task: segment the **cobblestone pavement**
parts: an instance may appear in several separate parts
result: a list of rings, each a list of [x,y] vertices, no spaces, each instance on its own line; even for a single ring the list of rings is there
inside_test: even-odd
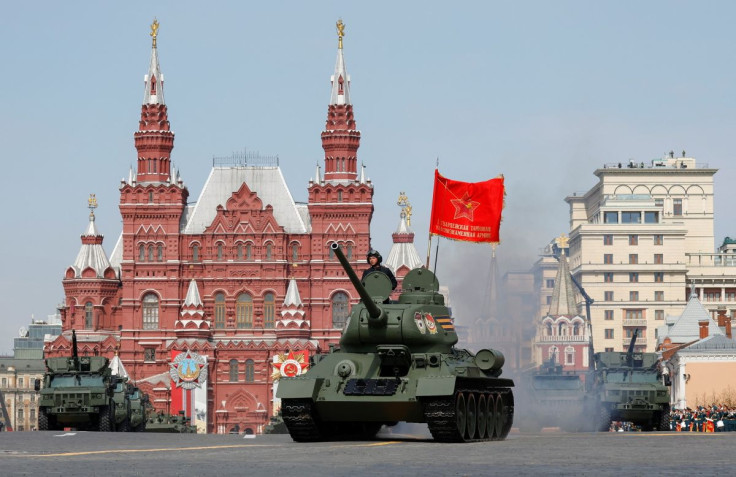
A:
[[[403,434],[383,434],[381,439],[365,442],[332,442],[296,444],[286,435],[269,435],[248,439],[234,435],[211,435],[131,433],[53,432],[0,433],[0,473],[4,476],[46,474],[51,476],[186,475],[253,475],[308,476],[345,475],[397,476],[416,475],[426,476],[533,475],[710,475],[729,473],[733,463],[732,449],[736,448],[736,433],[701,434],[695,433],[588,433],[569,434],[550,430],[536,434],[512,433],[506,441],[468,444],[437,444],[426,438],[426,429]]]

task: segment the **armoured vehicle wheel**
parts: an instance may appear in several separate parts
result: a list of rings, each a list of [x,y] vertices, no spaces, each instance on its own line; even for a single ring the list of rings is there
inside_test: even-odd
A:
[[[320,441],[325,438],[325,427],[314,410],[312,401],[309,399],[284,399],[282,402],[282,417],[292,439],[297,442],[309,442]]]
[[[508,436],[514,421],[514,399],[511,393],[506,394],[499,394],[497,402],[500,403],[501,409],[501,415],[499,420],[501,421],[501,431],[498,435],[498,440],[502,441]]]
[[[488,416],[488,411],[486,399],[485,395],[481,393],[478,398],[477,407],[477,428],[478,438],[482,439],[486,438],[486,427]]]
[[[130,432],[131,430],[130,422],[128,418],[126,417],[123,421],[117,428],[116,430],[119,432]]]
[[[670,415],[669,417],[670,410],[669,406],[664,406],[661,412],[659,413],[658,428],[657,430],[662,431],[671,431],[670,424]]]
[[[609,430],[611,423],[611,414],[609,410],[605,406],[601,406],[599,412],[598,431],[605,432]]]
[[[462,392],[458,392],[456,395],[456,404],[455,408],[456,414],[456,427],[459,434],[461,438],[465,437],[466,426],[467,420],[467,406],[465,398]]]
[[[477,410],[477,405],[475,397],[475,394],[471,392],[472,393],[468,393],[466,418],[467,424],[467,438],[472,439],[476,438]]]
[[[112,424],[113,420],[111,415],[113,410],[108,406],[103,406],[100,411],[99,420],[99,432],[109,432],[113,430]]]
[[[494,396],[494,409],[493,413],[494,427],[494,440],[501,440],[506,436],[503,436],[503,426],[504,422],[503,417],[503,403],[502,396],[498,394]]]
[[[144,420],[143,422],[133,428],[133,431],[136,432],[142,432],[146,430],[146,425],[147,421]]]
[[[49,418],[45,408],[41,408],[39,409],[38,420],[38,429],[41,431],[49,430]]]

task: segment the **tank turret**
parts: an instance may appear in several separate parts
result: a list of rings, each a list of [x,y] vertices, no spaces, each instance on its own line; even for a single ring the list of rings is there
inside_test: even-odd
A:
[[[343,330],[339,348],[332,348],[329,354],[314,356],[314,364],[305,375],[280,380],[277,395],[282,401],[282,416],[292,438],[297,441],[309,441],[352,438],[372,438],[383,425],[392,425],[400,421],[426,423],[435,440],[446,442],[458,442],[505,439],[513,420],[513,380],[500,378],[504,359],[500,352],[487,349],[474,354],[466,350],[455,348],[458,338],[450,311],[446,306],[435,274],[424,268],[412,269],[403,279],[402,292],[396,301],[390,301],[392,287],[390,279],[381,272],[371,272],[360,280],[337,243],[330,245],[361,299],[351,310]]]

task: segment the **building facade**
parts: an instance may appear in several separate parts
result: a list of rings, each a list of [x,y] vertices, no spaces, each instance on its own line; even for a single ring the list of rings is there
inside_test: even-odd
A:
[[[93,196],[90,201],[92,211],[78,257],[64,275],[65,305],[60,309],[64,334],[46,344],[46,356],[68,355],[72,328],[79,337],[79,352],[111,357],[117,352],[131,378],[148,394],[157,410],[176,412],[171,403],[177,391],[168,375],[175,355],[188,352],[206,361],[206,426],[209,432],[259,432],[273,411],[274,383],[280,376],[277,365],[284,356],[311,356],[337,342],[350,307],[360,299],[329,246],[337,241],[356,270],[363,268],[370,245],[373,185],[358,168],[357,153],[360,143],[350,93],[350,82],[343,55],[342,21],[338,23],[338,51],[331,86],[325,129],[321,134],[324,161],[307,185],[308,203],[294,203],[276,158],[245,156],[216,161],[197,201],[190,204],[188,190],[171,157],[174,141],[164,97],[164,77],[160,69],[157,47],[158,24],[154,21],[152,53],[145,81],[139,128],[134,135],[138,166],[120,185],[121,234],[109,259],[102,248],[103,236],[95,229]]]
[[[731,293],[736,304],[736,289],[726,288],[723,276],[715,276],[721,270],[708,264],[714,261],[713,180],[716,170],[685,156],[680,157],[671,152],[667,158],[652,161],[648,166],[643,163],[611,164],[594,171],[600,182],[583,195],[568,196],[566,200],[570,207],[570,267],[574,275],[594,301],[591,311],[595,351],[624,350],[635,330],[639,330],[638,349],[655,350],[655,328],[664,323],[666,315],[679,315],[687,301],[689,283],[697,276],[699,281],[725,294]],[[721,301],[713,301],[714,312]],[[700,270],[692,264],[700,260]]]
[[[38,396],[34,388],[35,380],[42,379],[45,369],[43,360],[37,359],[0,358],[0,399],[2,399],[2,406],[0,410],[0,431],[7,431],[11,429],[15,431],[29,431],[37,429],[38,421]]]

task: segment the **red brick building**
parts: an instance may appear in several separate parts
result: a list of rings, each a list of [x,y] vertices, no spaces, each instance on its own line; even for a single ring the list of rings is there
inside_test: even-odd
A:
[[[138,168],[119,184],[122,232],[109,259],[102,248],[103,236],[96,230],[93,211],[77,257],[64,276],[65,305],[61,309],[63,334],[45,345],[46,356],[68,355],[72,329],[77,331],[80,353],[113,357],[116,351],[130,376],[149,395],[156,409],[176,413],[169,371],[173,355],[188,351],[207,358],[206,427],[208,432],[244,431],[257,433],[272,413],[274,357],[305,351],[310,355],[337,342],[350,305],[360,299],[328,246],[337,241],[356,268],[362,269],[370,246],[373,186],[358,169],[357,154],[360,142],[350,97],[350,81],[343,58],[341,29],[325,129],[321,134],[325,164],[308,183],[308,204],[294,203],[276,158],[245,156],[216,161],[196,203],[188,203],[189,193],[171,159],[175,135],[171,132],[156,44],[158,23],[152,27],[153,43],[138,131],[134,134]]]

